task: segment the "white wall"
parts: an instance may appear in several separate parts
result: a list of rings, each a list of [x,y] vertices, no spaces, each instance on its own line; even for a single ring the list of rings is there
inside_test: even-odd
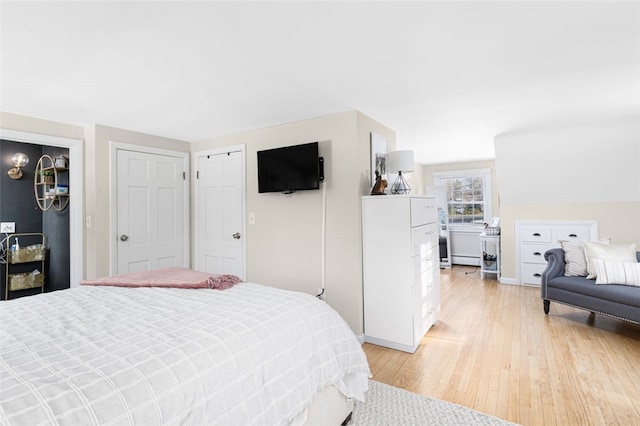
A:
[[[600,237],[607,236],[612,238],[614,242],[634,242],[640,246],[640,116],[597,122],[581,123],[573,126],[539,128],[510,132],[495,137],[496,166],[501,205],[502,233],[502,275],[507,280],[515,280],[515,220],[598,220]]]
[[[285,124],[193,143],[192,152],[242,144],[246,144],[247,166],[247,213],[255,213],[255,224],[247,226],[247,280],[254,282],[314,294],[321,285],[322,266],[321,262],[322,232],[322,191],[300,191],[287,196],[279,193],[257,194],[257,151],[277,147],[319,141],[320,155],[325,158],[325,181],[322,185],[326,191],[326,287],[325,294],[327,303],[337,310],[356,333],[363,333],[361,226],[361,196],[370,192],[369,173],[369,133],[374,131],[387,138],[391,149],[395,146],[395,132],[356,111],[342,113]]]
[[[495,137],[497,176],[501,184],[500,198],[503,205],[522,204],[579,202],[627,202],[640,201],[640,117],[633,120],[623,120],[611,122],[585,124],[578,127],[564,127],[503,134]]]
[[[84,137],[84,131],[82,127],[64,123],[57,122],[0,111],[0,128],[31,133],[82,140]]]

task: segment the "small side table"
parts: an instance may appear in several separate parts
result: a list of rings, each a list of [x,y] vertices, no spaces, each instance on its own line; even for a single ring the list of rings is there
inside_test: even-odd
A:
[[[500,245],[500,235],[488,235],[483,231],[479,236],[481,255],[481,262],[480,275],[481,279],[484,279],[486,274],[491,274],[496,276],[496,280],[500,281],[501,262]]]

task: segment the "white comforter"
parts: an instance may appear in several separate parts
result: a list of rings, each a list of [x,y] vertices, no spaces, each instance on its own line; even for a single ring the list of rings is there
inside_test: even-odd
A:
[[[366,389],[369,370],[365,355],[352,332],[340,316],[323,302],[309,295],[285,291],[244,282],[228,290],[152,288],[84,287],[0,302],[0,423],[16,425],[63,424],[67,425],[254,424],[270,425],[289,424],[302,412],[315,394],[328,384],[333,384],[346,395],[361,400]]]

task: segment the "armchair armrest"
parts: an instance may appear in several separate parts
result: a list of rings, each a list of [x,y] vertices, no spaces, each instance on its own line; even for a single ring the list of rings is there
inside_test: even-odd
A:
[[[545,252],[544,256],[548,263],[546,269],[543,271],[541,279],[541,297],[546,300],[547,294],[547,286],[549,281],[558,276],[563,276],[565,268],[564,253],[563,248],[554,248]]]

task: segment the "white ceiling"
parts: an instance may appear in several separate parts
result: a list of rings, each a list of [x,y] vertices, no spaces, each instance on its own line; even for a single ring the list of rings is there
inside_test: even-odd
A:
[[[95,123],[189,141],[194,141],[354,109],[396,130],[398,149],[414,149],[417,163],[430,164],[493,158],[493,136],[522,127],[591,121],[612,116],[640,114],[640,1],[496,2],[363,2],[206,2],[1,2],[1,110],[80,125]]]

